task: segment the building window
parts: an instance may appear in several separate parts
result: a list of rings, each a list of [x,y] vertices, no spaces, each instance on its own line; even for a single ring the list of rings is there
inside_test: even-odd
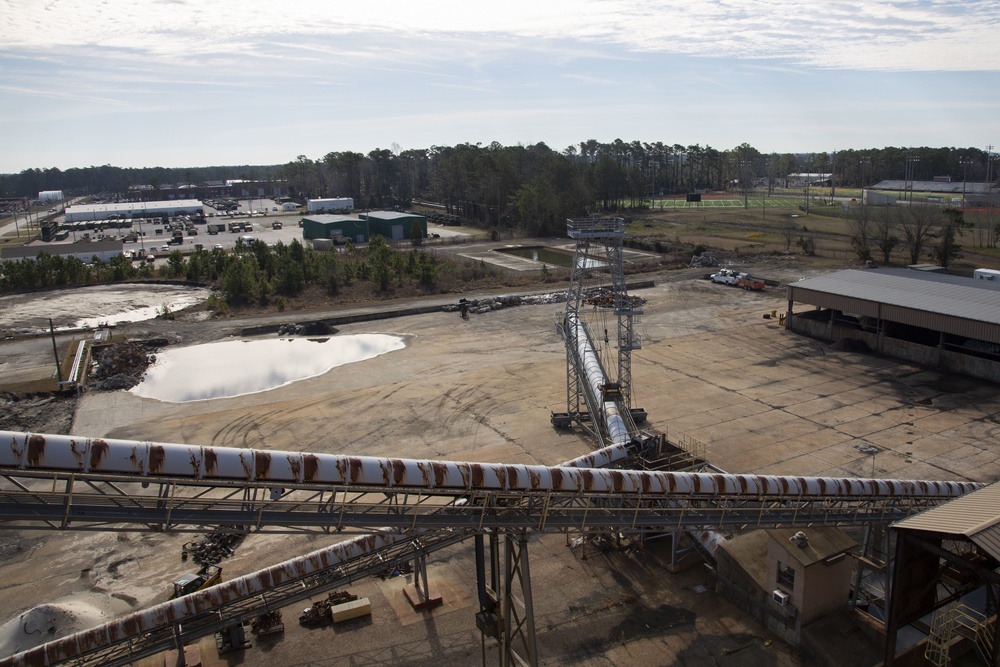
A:
[[[791,567],[778,562],[777,567],[777,584],[790,592],[790,591],[794,590],[795,570]]]

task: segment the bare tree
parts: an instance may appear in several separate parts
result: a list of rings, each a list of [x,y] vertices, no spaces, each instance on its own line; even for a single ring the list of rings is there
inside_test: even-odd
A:
[[[889,264],[892,252],[898,247],[900,240],[896,234],[898,219],[898,209],[887,206],[880,206],[871,216],[873,223],[873,241],[880,253],[884,264]]]
[[[911,203],[899,219],[899,225],[903,235],[903,239],[909,253],[911,264],[917,264],[930,242],[937,237],[941,219],[941,212],[936,206],[916,204]]]
[[[872,258],[871,247],[874,234],[874,223],[870,206],[862,203],[852,207],[852,214],[850,226],[851,236],[851,244],[859,260],[863,262],[869,262]]]

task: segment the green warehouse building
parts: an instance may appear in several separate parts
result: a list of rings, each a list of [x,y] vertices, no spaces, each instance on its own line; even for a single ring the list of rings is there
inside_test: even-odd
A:
[[[356,244],[367,243],[373,235],[379,235],[391,241],[405,241],[411,238],[412,228],[415,223],[419,226],[422,238],[427,238],[427,221],[425,216],[389,211],[373,211],[356,217],[352,216],[321,214],[313,215],[302,218],[303,238],[308,240],[319,239],[329,239],[341,236]]]

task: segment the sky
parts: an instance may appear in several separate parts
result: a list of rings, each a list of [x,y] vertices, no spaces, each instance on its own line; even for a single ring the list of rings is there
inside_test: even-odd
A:
[[[544,144],[558,151],[587,140],[658,142],[729,149],[746,142],[763,152],[813,152],[893,146],[978,147],[1000,144],[1000,0],[485,0],[465,1],[419,0],[0,0],[0,174],[32,168],[260,165],[321,158],[329,152],[418,149],[463,143]]]

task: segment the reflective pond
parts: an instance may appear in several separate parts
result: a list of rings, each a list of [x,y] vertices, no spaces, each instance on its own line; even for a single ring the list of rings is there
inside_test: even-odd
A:
[[[157,354],[156,362],[148,369],[142,382],[130,390],[134,395],[175,403],[230,397],[266,391],[300,380],[318,376],[336,367],[373,358],[405,347],[404,336],[384,334],[359,334],[319,338],[295,338],[256,340],[233,340],[162,351]]]
[[[568,268],[572,267],[574,258],[573,253],[540,246],[529,246],[525,247],[499,248],[495,251],[517,256],[550,265]],[[594,268],[606,266],[606,262],[593,259],[588,259],[584,268]]]

